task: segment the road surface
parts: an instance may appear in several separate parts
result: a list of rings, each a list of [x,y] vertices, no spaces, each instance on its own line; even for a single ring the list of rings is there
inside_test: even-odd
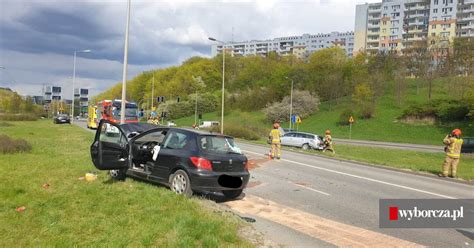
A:
[[[382,229],[378,227],[378,210],[379,199],[403,198],[414,199],[428,199],[433,198],[454,199],[474,198],[474,185],[456,182],[357,164],[288,151],[283,151],[282,160],[271,160],[267,159],[268,147],[243,143],[238,143],[251,162],[251,178],[243,199],[221,203],[242,216],[248,216],[257,219],[253,225],[275,243],[291,247],[378,246],[399,246],[468,247],[473,247],[474,230],[470,229]],[[85,122],[75,122],[84,128]]]
[[[306,239],[301,239],[301,245],[306,246],[310,236],[317,245],[330,234],[322,232],[333,226],[342,225],[342,229],[356,229],[349,233],[335,230],[333,233],[345,236],[356,233],[365,233],[356,238],[363,240],[360,236],[382,234],[399,239],[395,241],[391,240],[387,237],[382,237],[386,244],[397,244],[410,245],[402,242],[406,241],[428,246],[445,247],[466,247],[474,245],[472,238],[474,234],[473,230],[439,229],[378,229],[378,209],[379,199],[395,198],[424,199],[433,198],[458,199],[474,198],[474,185],[460,183],[362,165],[355,163],[338,161],[294,152],[284,151],[282,160],[268,160],[264,154],[268,153],[268,147],[239,143],[245,154],[251,159],[257,162],[257,167],[250,172],[252,176],[245,197],[240,202],[249,202],[239,205],[238,201],[228,203],[230,207],[261,219],[272,220],[289,229],[294,230],[292,227],[305,224],[306,220],[314,220],[314,226],[321,226],[319,231],[317,227],[312,234],[306,234]],[[298,217],[292,217],[293,221],[288,224],[282,218],[295,211],[304,216],[302,223],[294,221]],[[345,246],[357,245],[357,243],[340,243],[334,238],[324,244],[328,245]],[[267,234],[277,240],[282,233],[275,233],[268,229]],[[329,221],[337,222],[330,226],[321,224]],[[246,209],[260,208],[261,211],[252,212]],[[299,241],[292,241],[289,246],[297,245]],[[264,209],[266,204],[271,209]],[[307,226],[300,230],[308,230]],[[284,212],[284,208],[291,209]],[[271,206],[277,204],[277,208]]]

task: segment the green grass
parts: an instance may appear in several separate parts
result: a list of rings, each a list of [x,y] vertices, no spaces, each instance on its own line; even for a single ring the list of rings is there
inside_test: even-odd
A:
[[[0,232],[3,236],[0,240],[0,247],[43,246],[57,246],[61,247],[80,246],[142,246],[183,247],[252,246],[236,234],[242,223],[236,217],[215,213],[209,206],[213,205],[196,198],[190,199],[176,195],[166,188],[129,179],[124,182],[111,181],[105,172],[98,172],[98,180],[90,182],[78,179],[90,171],[95,171],[90,159],[89,146],[93,138],[93,133],[72,125],[54,125],[49,120],[33,122],[16,122],[11,126],[0,128],[0,134],[6,134],[14,138],[24,138],[34,147],[30,153],[0,155],[0,182]],[[14,209],[23,205],[27,209],[21,214]],[[51,184],[48,189],[41,188],[44,183]]]
[[[461,128],[465,137],[474,136],[474,121],[469,121],[454,123],[447,123],[436,125],[405,124],[397,120],[402,114],[404,109],[414,103],[424,103],[428,101],[428,91],[427,87],[421,87],[417,95],[416,90],[416,81],[412,80],[408,80],[409,84],[404,101],[398,106],[396,98],[391,85],[387,89],[384,95],[380,97],[377,103],[374,117],[368,120],[357,119],[352,127],[352,139],[394,142],[419,144],[442,145],[442,138],[454,128]],[[349,104],[349,98],[342,99],[341,103],[337,105],[324,102],[319,106],[320,110],[315,113],[311,116],[302,120],[302,123],[298,126],[298,130],[318,134],[323,134],[325,130],[330,129],[334,138],[349,138],[349,126],[342,126],[337,124],[340,115]],[[263,138],[271,129],[272,123],[267,122],[263,113],[257,110],[252,112],[234,111],[227,112],[225,116],[224,124],[245,125],[254,127]],[[450,91],[449,84],[439,81],[434,84],[433,99],[444,99],[456,97]],[[194,115],[176,120],[176,123],[181,126],[191,126],[194,122]],[[203,120],[216,120],[220,121],[220,110],[212,113],[207,113],[203,115]],[[287,128],[290,123],[282,123],[283,127]]]

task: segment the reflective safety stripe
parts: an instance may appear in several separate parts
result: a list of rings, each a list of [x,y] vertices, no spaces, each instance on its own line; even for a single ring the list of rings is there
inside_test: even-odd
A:
[[[452,158],[460,158],[460,154],[458,153],[447,153],[448,156]]]

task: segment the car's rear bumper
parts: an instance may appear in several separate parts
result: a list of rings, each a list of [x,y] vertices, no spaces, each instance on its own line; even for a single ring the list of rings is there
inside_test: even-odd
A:
[[[235,190],[244,189],[247,185],[250,177],[250,173],[248,171],[244,172],[221,172],[199,171],[190,171],[189,174],[193,191],[208,192],[217,192],[225,190]]]

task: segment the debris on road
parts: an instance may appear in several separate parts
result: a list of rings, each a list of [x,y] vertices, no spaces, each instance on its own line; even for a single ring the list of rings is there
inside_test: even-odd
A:
[[[48,189],[50,186],[50,184],[46,183],[45,182],[42,186],[43,189]]]
[[[85,180],[90,182],[91,181],[95,181],[97,178],[97,174],[93,173],[86,173],[85,178]]]

